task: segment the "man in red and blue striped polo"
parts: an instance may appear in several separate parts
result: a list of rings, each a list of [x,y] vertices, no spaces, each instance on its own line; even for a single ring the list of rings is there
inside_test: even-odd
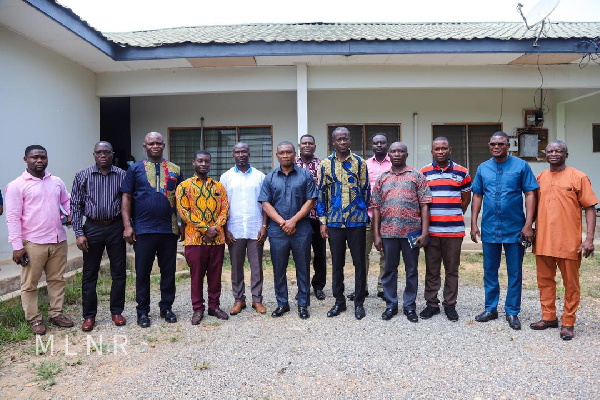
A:
[[[428,319],[435,315],[440,313],[439,302],[437,295],[441,285],[441,264],[443,260],[445,275],[443,295],[444,299],[443,304],[447,318],[451,321],[457,321],[459,317],[455,309],[457,298],[460,257],[462,241],[465,235],[464,214],[471,200],[471,178],[466,168],[456,163],[450,159],[452,150],[448,139],[444,137],[436,137],[432,143],[432,150],[433,162],[422,168],[421,172],[426,178],[433,196],[433,202],[430,206],[430,226],[429,230],[430,242],[425,248],[426,266],[425,289],[424,295],[427,306],[419,315],[424,319]]]

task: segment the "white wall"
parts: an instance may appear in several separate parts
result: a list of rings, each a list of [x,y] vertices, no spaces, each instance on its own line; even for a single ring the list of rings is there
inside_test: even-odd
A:
[[[566,164],[585,172],[590,177],[594,191],[599,198],[600,196],[600,153],[596,153],[592,152],[592,124],[596,123],[600,123],[600,94],[594,96],[566,104],[566,140],[569,150],[569,157]]]
[[[166,134],[169,127],[200,127],[200,117],[205,117],[204,123],[205,127],[249,125],[273,125],[274,136],[273,141],[274,145],[283,140],[290,140],[295,141],[297,137],[296,96],[295,92],[246,92],[242,93],[201,94],[195,95],[131,97],[131,119],[132,153],[138,161],[145,157],[142,146],[144,135],[151,131],[157,131],[163,134],[167,140]],[[169,149],[165,148],[165,155],[169,155]]]
[[[95,75],[82,67],[35,44],[0,26],[0,137],[2,138],[3,160],[0,170],[0,184],[3,194],[7,184],[23,172],[25,168],[23,157],[25,147],[31,144],[41,144],[48,150],[49,162],[48,171],[64,180],[70,189],[74,175],[77,170],[93,162],[92,153],[94,143],[99,139],[99,101],[95,94]],[[12,249],[8,242],[5,215],[0,218],[0,260],[12,258]]]

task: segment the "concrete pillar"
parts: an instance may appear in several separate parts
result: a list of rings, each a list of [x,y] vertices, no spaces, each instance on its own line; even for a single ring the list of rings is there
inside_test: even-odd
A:
[[[297,133],[298,137],[298,143],[301,136],[308,133],[308,117],[307,90],[308,86],[307,81],[307,63],[296,63],[297,75],[297,124],[298,129]]]

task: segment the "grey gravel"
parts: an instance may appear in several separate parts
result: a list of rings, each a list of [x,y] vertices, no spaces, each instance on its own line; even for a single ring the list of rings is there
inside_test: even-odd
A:
[[[289,285],[291,312],[278,319],[271,318],[270,313],[275,307],[272,278],[265,283],[264,293],[268,314],[259,316],[251,307],[223,322],[207,316],[200,326],[191,326],[190,291],[187,282],[179,283],[174,309],[180,321],[176,324],[167,324],[158,317],[158,294],[153,294],[152,327],[145,330],[135,326],[135,304],[128,304],[125,314],[129,321],[127,327],[115,328],[110,322],[107,309],[100,311],[98,325],[92,335],[110,337],[115,334],[124,334],[128,337],[127,355],[83,356],[84,364],[67,368],[57,376],[57,385],[44,393],[55,398],[260,398],[596,398],[600,392],[599,309],[596,299],[584,300],[579,311],[574,340],[568,342],[559,340],[559,330],[531,331],[527,324],[539,320],[540,308],[537,291],[524,291],[521,318],[523,329],[519,331],[510,330],[502,311],[498,320],[485,323],[474,322],[474,316],[483,310],[483,288],[461,286],[457,308],[461,320],[452,323],[443,314],[411,324],[401,313],[389,321],[380,320],[385,304],[375,296],[375,274],[369,274],[371,295],[365,302],[367,317],[360,321],[355,320],[352,304],[348,303],[348,311],[335,318],[326,318],[327,311],[333,304],[330,281],[325,291],[328,297],[322,302],[311,296],[310,319],[299,319],[293,298],[297,288],[293,283]],[[228,311],[233,302],[227,272],[223,274],[222,308]],[[417,312],[425,307],[420,285]],[[347,290],[353,287],[352,278],[347,278]]]

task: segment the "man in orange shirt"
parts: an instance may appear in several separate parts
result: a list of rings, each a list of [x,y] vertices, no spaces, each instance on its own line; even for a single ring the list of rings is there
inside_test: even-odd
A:
[[[182,220],[185,224],[185,258],[190,267],[191,285],[191,298],[193,310],[192,325],[199,325],[204,316],[204,307],[203,286],[204,276],[207,276],[208,296],[208,315],[224,320],[228,319],[227,313],[220,309],[221,278],[225,244],[224,228],[228,216],[229,204],[225,189],[221,183],[213,180],[207,176],[211,166],[211,154],[204,150],[198,150],[192,163],[195,170],[194,176],[182,182],[177,188],[175,193],[177,208]]]
[[[593,242],[596,222],[595,207],[598,201],[591,187],[590,181],[586,174],[565,164],[568,154],[567,145],[562,141],[552,141],[546,148],[546,160],[551,166],[536,177],[540,187],[538,191],[537,237],[532,250],[536,253],[537,276],[542,312],[542,320],[529,325],[531,329],[538,330],[559,327],[556,311],[556,267],[560,269],[565,289],[564,306],[560,336],[563,340],[570,340],[574,337],[573,328],[576,318],[575,314],[580,302],[579,269],[582,255],[587,257],[593,254],[594,248]],[[582,207],[585,211],[587,230],[586,240],[582,242]]]

